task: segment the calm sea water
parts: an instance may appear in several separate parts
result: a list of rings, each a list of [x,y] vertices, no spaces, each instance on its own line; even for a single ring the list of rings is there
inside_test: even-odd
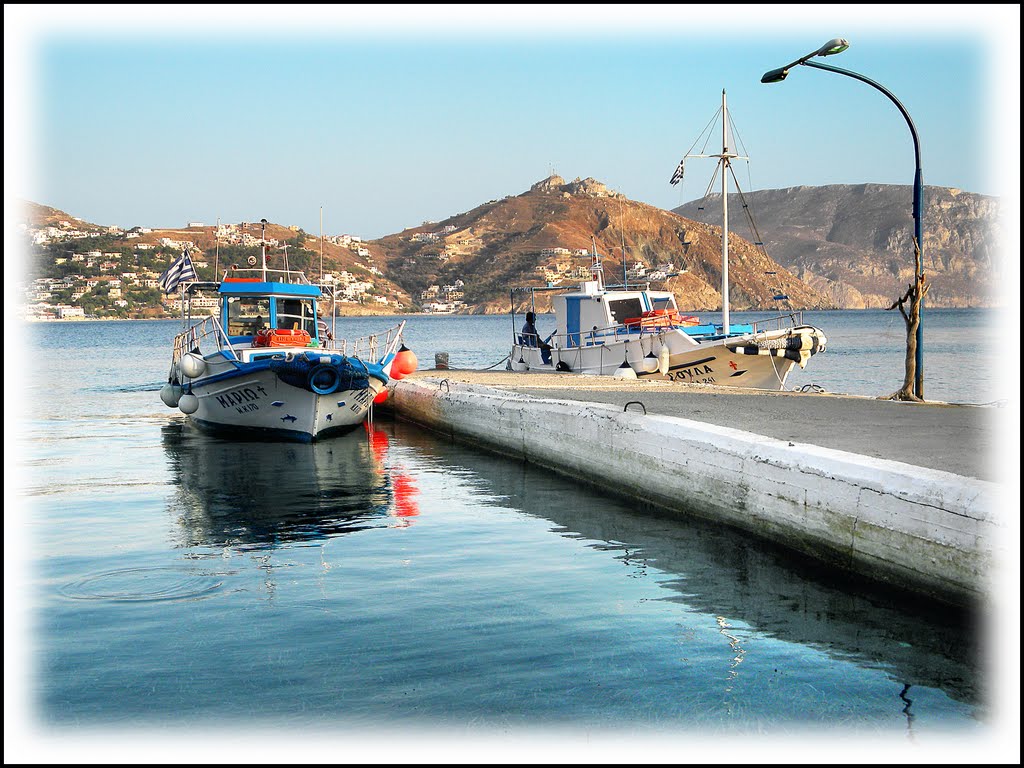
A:
[[[5,511],[5,540],[21,542],[17,593],[23,598],[26,717],[52,746],[87,734],[106,743],[135,736],[172,741],[212,732],[380,738],[386,744],[413,734],[443,734],[454,743],[552,732],[595,741],[618,734],[650,747],[666,736],[734,751],[764,735],[838,739],[854,750],[870,742],[926,748],[955,739],[985,738],[994,714],[983,633],[972,618],[908,603],[819,574],[793,558],[718,526],[680,519],[385,418],[346,436],[310,445],[221,441],[198,433],[159,400],[177,321],[36,324],[22,328],[35,353],[26,366],[17,432],[5,453],[19,502]],[[902,377],[902,328],[885,313],[839,313],[810,317],[828,331],[832,345],[789,385],[816,383],[832,391],[877,395],[897,388]],[[1000,397],[984,363],[991,322],[985,312],[934,312],[926,337],[929,398],[987,403]],[[507,317],[412,317],[405,337],[426,368],[444,351],[454,367],[481,368],[502,362],[512,327]],[[387,328],[393,319],[345,319],[346,336]]]

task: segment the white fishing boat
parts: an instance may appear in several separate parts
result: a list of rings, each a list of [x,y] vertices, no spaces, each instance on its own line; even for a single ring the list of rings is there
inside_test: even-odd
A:
[[[720,155],[687,155],[687,157],[715,157],[719,161],[722,178],[722,323],[701,323],[696,317],[681,313],[671,290],[650,290],[650,284],[606,286],[596,242],[592,254],[590,279],[574,290],[557,287],[527,287],[511,289],[513,340],[507,368],[514,371],[559,371],[630,378],[652,378],[744,388],[782,390],[794,366],[804,367],[812,356],[825,350],[827,340],[823,330],[803,322],[802,312],[794,311],[746,324],[731,323],[729,308],[728,247],[728,190],[729,163],[739,155],[729,150],[726,103],[723,91],[723,148]],[[529,324],[517,331],[516,308],[525,303],[535,311],[537,293],[556,292],[551,298],[557,327],[545,338]],[[682,179],[682,161],[671,179],[673,184]]]
[[[184,330],[175,337],[167,383],[161,388],[160,397],[167,406],[180,409],[199,429],[228,436],[313,441],[349,430],[363,422],[375,402],[385,398],[388,381],[416,370],[415,355],[401,343],[405,321],[379,334],[352,340],[337,340],[335,312],[331,309],[332,326],[320,319],[321,304],[332,300],[331,286],[312,284],[302,271],[267,268],[265,237],[260,267],[251,256],[251,269],[228,269],[220,282],[179,281],[180,274],[194,274],[186,251],[161,280],[165,289],[180,288]],[[211,293],[218,298],[217,312],[193,322],[192,309],[209,302]]]

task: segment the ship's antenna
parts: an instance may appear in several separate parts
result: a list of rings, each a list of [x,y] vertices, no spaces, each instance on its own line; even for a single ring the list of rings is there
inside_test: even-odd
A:
[[[623,218],[623,203],[620,197],[620,228],[621,248],[623,272],[623,285],[624,289],[628,290],[628,282],[624,239]]]
[[[267,282],[266,246],[267,244],[265,233],[268,222],[264,217],[261,221],[262,259],[262,281]]]

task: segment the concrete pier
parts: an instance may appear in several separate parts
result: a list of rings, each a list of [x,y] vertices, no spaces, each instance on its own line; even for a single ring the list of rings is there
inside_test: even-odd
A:
[[[970,606],[985,598],[998,547],[1008,545],[997,516],[1001,488],[992,459],[999,409],[891,402],[811,393],[762,392],[591,376],[446,370],[421,372],[395,383],[387,404],[399,417],[429,428],[677,512],[717,520],[782,545],[831,566],[950,603]]]

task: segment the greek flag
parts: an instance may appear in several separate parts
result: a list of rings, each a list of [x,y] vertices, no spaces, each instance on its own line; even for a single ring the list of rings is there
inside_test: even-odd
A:
[[[673,174],[670,180],[670,184],[674,185],[683,179],[684,169],[684,164],[685,160],[682,160]]]
[[[159,276],[158,283],[166,294],[173,293],[181,282],[193,281],[197,279],[197,274],[191,260],[188,250],[186,249],[178,259],[165,271]]]

